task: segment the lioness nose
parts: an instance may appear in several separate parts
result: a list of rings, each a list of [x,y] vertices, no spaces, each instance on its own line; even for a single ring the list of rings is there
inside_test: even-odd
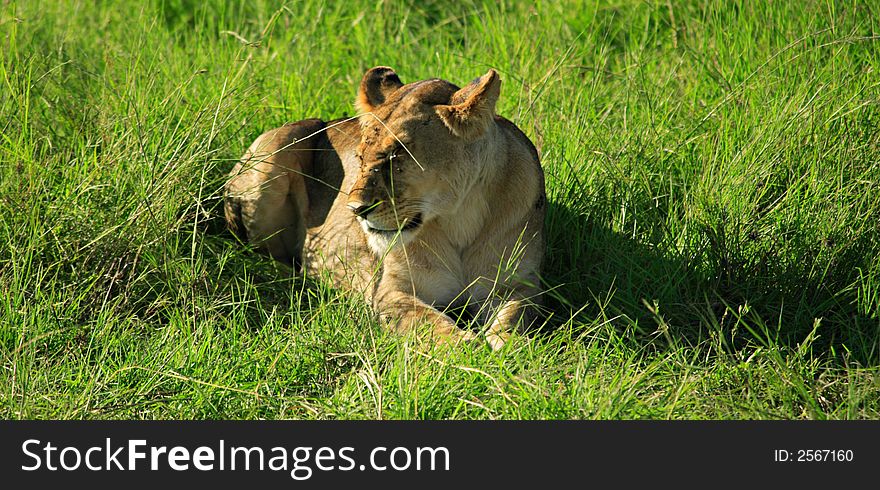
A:
[[[371,210],[375,208],[376,203],[366,204],[362,202],[358,201],[351,201],[347,203],[347,207],[355,214],[361,217],[365,217]]]

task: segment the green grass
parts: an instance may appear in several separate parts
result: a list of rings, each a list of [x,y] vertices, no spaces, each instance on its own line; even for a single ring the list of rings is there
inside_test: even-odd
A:
[[[431,1],[295,2],[158,0],[146,2],[2,2],[0,18],[0,413],[3,418],[687,418],[879,418],[880,404],[880,9],[874,2],[642,1],[457,2]],[[551,331],[516,339],[499,354],[480,344],[442,350],[381,330],[366,304],[318,279],[303,281],[232,239],[214,218],[226,172],[258,134],[289,120],[352,115],[356,84],[367,67],[393,65],[405,82],[438,76],[463,84],[494,66],[504,78],[499,110],[529,134],[541,152],[550,204],[545,272]]]

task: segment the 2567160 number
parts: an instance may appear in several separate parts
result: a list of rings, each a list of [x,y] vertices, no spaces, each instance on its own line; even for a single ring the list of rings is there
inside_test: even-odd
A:
[[[800,462],[851,462],[854,458],[854,453],[852,450],[838,449],[800,449],[792,451],[781,449],[774,450],[774,462],[781,462],[793,461]]]

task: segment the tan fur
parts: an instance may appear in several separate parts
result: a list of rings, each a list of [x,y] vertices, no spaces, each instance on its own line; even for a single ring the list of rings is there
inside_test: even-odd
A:
[[[301,121],[270,131],[257,138],[231,173],[226,196],[226,216],[231,226],[278,260],[302,265],[309,274],[329,273],[337,286],[362,293],[391,328],[405,332],[426,324],[438,339],[472,339],[474,334],[460,329],[444,311],[448,307],[466,306],[484,325],[483,332],[493,349],[501,348],[515,328],[525,329],[535,321],[535,308],[539,301],[545,203],[544,177],[533,145],[515,125],[494,114],[502,80],[493,69],[462,89],[438,78],[404,85],[389,67],[369,69],[360,85],[356,104],[362,112],[358,119],[324,123],[317,120]]]

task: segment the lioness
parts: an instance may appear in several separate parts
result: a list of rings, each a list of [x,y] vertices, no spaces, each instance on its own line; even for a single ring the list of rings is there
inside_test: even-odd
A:
[[[225,215],[230,228],[279,260],[311,273],[328,272],[337,286],[361,292],[388,325],[402,332],[426,324],[438,339],[455,340],[474,338],[474,333],[460,329],[445,310],[462,308],[484,324],[483,332],[494,350],[503,346],[514,328],[524,329],[535,321],[535,308],[539,300],[545,202],[544,176],[535,147],[513,123],[494,113],[502,80],[493,69],[461,89],[446,80],[430,79],[404,85],[391,67],[374,67],[364,74],[356,98],[359,117],[328,122],[310,119],[284,125],[260,135],[232,171],[226,188]]]

